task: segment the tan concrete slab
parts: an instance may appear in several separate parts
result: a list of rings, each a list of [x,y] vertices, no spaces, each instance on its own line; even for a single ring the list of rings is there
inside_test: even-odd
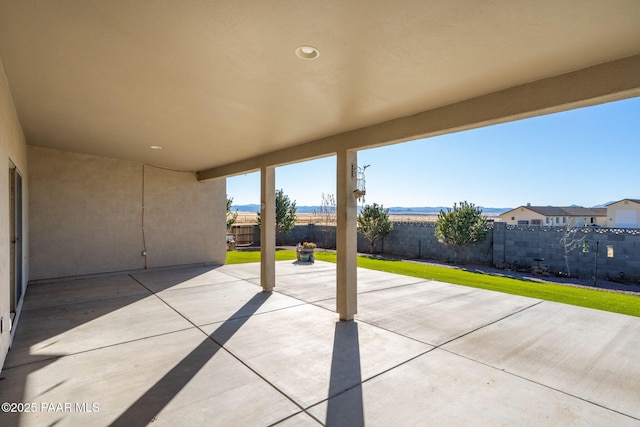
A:
[[[444,346],[448,350],[559,390],[605,407],[634,417],[640,421],[640,364],[637,359],[640,354],[640,318],[550,302],[545,302]]]
[[[317,283],[321,283],[326,281],[327,285],[332,285],[335,290],[336,278],[336,264],[322,261],[317,261],[313,264],[309,263],[301,263],[289,261],[281,261],[276,263],[277,281],[277,286],[292,284],[298,284],[308,282]],[[396,286],[401,286],[421,281],[421,279],[395,274],[360,268],[357,268],[358,292],[366,292]]]
[[[0,402],[30,402],[36,405],[36,413],[2,414],[2,425],[40,426],[47,425],[75,426],[138,425],[189,426],[202,425],[270,425],[299,412],[299,408],[196,329],[178,332],[135,341],[48,361],[40,362],[3,371],[3,380],[0,389]],[[63,406],[56,412],[55,405],[71,403],[69,411]],[[94,412],[85,412],[88,407]]]
[[[276,269],[276,274],[278,279],[285,278],[290,278],[295,281],[295,277],[309,277],[316,274],[321,274],[324,272],[335,272],[336,268],[334,263],[330,263],[321,261],[317,261],[313,263],[305,262],[300,262],[293,260],[287,260],[283,261],[278,261],[275,263]],[[244,277],[254,282],[257,277]],[[251,270],[247,267],[244,267],[247,276]],[[245,264],[245,266],[248,266],[252,264]],[[245,271],[243,270],[243,275]]]
[[[110,275],[88,278],[78,278],[45,283],[29,284],[23,306],[23,310],[29,310],[66,304],[93,301],[101,299],[137,295],[150,295],[149,291],[142,286],[128,275]]]
[[[236,264],[224,265],[220,266],[218,271],[228,274],[238,279],[243,279],[245,280],[259,278],[260,274],[260,263],[247,263],[243,264]]]
[[[280,422],[276,424],[279,427],[317,427],[322,424],[309,415],[305,413],[299,413],[299,414]]]
[[[315,302],[336,297],[336,264],[319,261],[312,264],[304,263],[279,262],[277,265],[276,290],[281,293],[309,302]],[[415,283],[422,280],[411,277],[364,269],[358,269],[358,293]],[[259,284],[259,278],[249,280],[253,283]]]
[[[297,305],[304,304],[300,300],[276,293],[269,296],[267,294],[261,295],[261,288],[245,281],[230,282],[186,288],[165,290],[158,294],[161,299],[196,325],[202,325],[217,322],[221,322],[232,318],[244,316],[254,313],[253,308],[258,313],[276,310]],[[251,300],[252,304],[246,304]]]
[[[439,345],[539,302],[539,300],[432,281],[424,281],[419,283],[372,292],[363,293],[358,296],[359,302],[358,319],[435,346]],[[333,299],[315,303],[330,310],[335,303]]]
[[[72,354],[97,348],[192,327],[184,318],[154,296],[135,295],[116,298],[112,298],[25,311],[21,315],[20,321],[11,351],[7,355],[5,368],[44,359]]]
[[[640,336],[637,318],[435,282],[405,283],[417,279],[368,271],[361,275],[360,312],[355,322],[337,322],[334,298],[307,305],[279,292],[261,293],[259,286],[241,280],[197,282],[206,270],[170,269],[154,278],[159,294],[135,293],[126,276],[98,286],[80,283],[77,304],[71,288],[51,297],[56,302],[48,306],[46,291],[35,295],[34,309],[24,310],[14,343],[0,380],[0,402],[79,403],[85,411],[98,402],[100,412],[84,413],[53,409],[17,418],[13,413],[0,419],[2,425],[135,425],[314,425],[318,419],[331,425],[558,425],[640,425],[637,386],[640,376],[636,363]],[[304,270],[288,262],[280,262],[287,282],[310,295],[335,272],[334,264]],[[259,271],[258,263],[247,266],[229,266],[217,271],[234,278]],[[111,286],[117,292],[134,293],[112,298],[105,290]],[[200,322],[215,321],[195,329],[187,318]],[[211,332],[223,349],[205,336]],[[436,350],[430,343],[443,345]]]
[[[423,282],[424,280],[418,278],[396,274],[360,268],[358,270],[358,292],[360,293],[374,291],[399,286],[403,286]]]
[[[180,289],[205,285],[225,283],[238,280],[237,278],[224,273],[220,270],[219,266],[193,266],[191,267],[181,267],[177,268],[152,270],[131,274],[131,277],[138,281],[155,293],[170,289]]]
[[[312,263],[307,262],[289,261],[279,261],[276,263],[277,275],[300,274],[305,274],[309,272],[334,271],[336,270],[336,265],[337,264],[318,260]]]
[[[362,385],[308,410],[312,415],[328,425],[369,426],[585,426],[637,426],[639,421],[552,389],[450,353],[436,349],[366,382]]]
[[[232,353],[304,408],[343,391],[358,384],[361,380],[372,377],[431,349],[430,346],[363,323],[353,322],[337,322],[336,314],[311,305],[304,305],[254,316],[247,320],[237,332],[234,325],[242,320],[226,322],[222,325],[209,325],[202,328],[217,341],[226,343],[225,347]],[[230,337],[230,331],[235,333]]]
[[[277,275],[276,280],[276,286],[275,290],[280,293],[285,294],[303,301],[312,302],[330,298],[335,298],[336,294],[336,274],[335,269],[331,270],[327,270],[306,274]],[[258,282],[258,280],[252,280],[252,282]]]

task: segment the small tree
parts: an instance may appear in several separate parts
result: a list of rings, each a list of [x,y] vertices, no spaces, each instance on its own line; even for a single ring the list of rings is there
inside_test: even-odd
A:
[[[482,209],[476,208],[474,204],[465,201],[460,203],[459,208],[455,202],[452,210],[448,208],[446,213],[441,210],[438,216],[435,234],[440,242],[453,246],[454,254],[454,263],[458,263],[458,251],[468,244],[484,240],[486,236],[487,219],[482,214]]]
[[[276,199],[275,203],[276,211],[276,232],[279,234],[286,234],[292,229],[296,222],[296,202],[289,199],[289,196],[285,195],[282,189],[276,191]],[[261,224],[261,213],[257,211],[257,222],[259,228]]]
[[[559,240],[560,244],[563,251],[563,255],[565,262],[567,277],[571,277],[571,274],[569,262],[569,256],[575,249],[583,247],[583,244],[586,237],[586,234],[580,237],[578,235],[580,228],[575,226],[575,221],[563,227],[562,230]]]
[[[227,197],[226,204],[226,223],[227,231],[229,231],[234,223],[236,222],[238,215],[238,211],[232,212],[231,211],[233,200],[233,198],[231,198]]]
[[[330,234],[328,231],[329,226],[333,226],[337,224],[337,206],[336,199],[334,194],[326,194],[322,193],[322,198],[319,210],[314,210],[314,216],[319,217],[319,221],[323,226],[324,241],[323,248],[329,248],[329,238]]]
[[[371,253],[374,253],[375,244],[377,241],[385,237],[393,228],[393,224],[389,219],[389,211],[384,209],[382,205],[378,205],[374,202],[373,205],[365,205],[361,212],[357,218],[358,230],[369,240],[371,247]]]
[[[326,225],[335,225],[337,217],[337,206],[336,199],[334,194],[326,194],[322,193],[322,197],[321,204],[319,209],[314,211],[314,215],[320,218],[321,224]]]

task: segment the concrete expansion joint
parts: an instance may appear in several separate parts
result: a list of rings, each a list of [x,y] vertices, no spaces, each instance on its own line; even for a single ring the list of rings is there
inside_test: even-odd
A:
[[[75,356],[115,347],[132,343],[169,335],[193,329],[193,326],[188,328],[184,328],[162,333],[145,336],[146,337],[128,340],[108,345],[101,346],[85,350],[67,353],[68,354],[53,355],[24,363],[5,367],[3,367],[2,372],[7,371],[15,368],[19,368],[30,365],[45,362],[43,361],[57,360],[72,356]]]
[[[515,315],[524,311],[532,308],[546,301],[540,300],[532,304],[510,313],[500,318],[480,326],[470,331],[439,344],[435,344],[420,340],[410,336],[402,334],[377,324],[356,319],[357,321],[386,331],[426,345],[432,346],[432,348],[406,361],[407,362],[423,355],[436,349],[440,349],[449,353],[466,358],[470,360],[474,360],[458,354],[441,347],[477,331]],[[374,290],[369,292],[376,292]]]
[[[414,282],[398,284],[399,285],[393,285],[383,288],[379,289],[375,289],[364,291],[359,291],[358,293],[359,295],[368,294],[379,292],[384,292],[385,290],[405,287],[414,286],[421,283],[432,282],[436,281],[432,279],[421,279]]]
[[[192,326],[197,328],[198,326],[189,319],[186,316],[176,309],[166,301],[159,295],[134,277],[130,275],[128,276],[138,283],[146,289],[154,296],[160,301],[164,304],[170,309],[176,313],[185,320],[192,325]]]
[[[289,420],[293,419],[297,416],[301,414],[304,414],[308,416],[318,423],[323,426],[327,425],[319,420],[305,409],[300,410],[302,411],[297,412],[277,421],[267,426],[268,427],[274,427],[279,425]],[[306,409],[308,409],[316,405],[316,403],[308,408]]]
[[[507,370],[503,368],[500,368],[473,358],[442,348],[440,348],[441,350],[454,355],[482,365],[500,372],[542,387],[548,389],[593,405],[634,420],[640,421],[640,419],[614,409],[608,407],[596,402],[566,391],[532,379]]]
[[[480,326],[472,330],[437,345],[436,348],[439,348],[445,345],[478,331],[499,322],[522,312],[530,309],[545,302],[544,300],[539,300],[539,301],[515,311],[512,312],[502,317]]]
[[[224,351],[236,360],[254,374],[283,396],[293,404],[299,408],[301,412],[307,413],[308,415],[315,419],[316,418],[306,412],[306,409],[301,406],[297,401],[288,395],[281,389],[259,372],[247,363],[240,357],[234,353],[229,349],[222,343],[217,342],[210,334],[209,339],[216,343]],[[285,420],[281,420],[271,425],[276,425]],[[291,416],[287,418],[291,418],[293,415]]]
[[[628,414],[621,412],[575,394],[570,393],[566,391],[532,379],[507,370],[468,356],[443,348],[443,346],[487,327],[508,318],[537,306],[547,301],[541,300],[537,302],[521,309],[513,312],[501,318],[481,326],[473,330],[435,346],[431,351],[438,349],[453,355],[460,357],[496,370],[537,385],[546,388],[599,407],[604,409],[629,418],[640,421],[639,419]]]

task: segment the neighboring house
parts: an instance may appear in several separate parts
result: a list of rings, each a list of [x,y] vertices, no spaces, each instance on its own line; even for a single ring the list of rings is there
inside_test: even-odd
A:
[[[545,206],[532,206],[529,204],[526,206],[521,206],[500,215],[501,221],[511,225],[557,226],[607,226],[607,208],[587,208],[576,206],[563,207]]]
[[[614,228],[639,228],[640,208],[640,199],[624,199],[619,201],[607,204],[606,206],[607,214],[607,226]]]

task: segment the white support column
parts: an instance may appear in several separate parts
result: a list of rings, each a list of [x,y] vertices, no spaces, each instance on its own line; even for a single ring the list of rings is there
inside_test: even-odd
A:
[[[260,280],[263,292],[271,292],[275,285],[275,253],[276,245],[275,190],[275,167],[261,167],[261,218],[260,235],[261,241],[260,245],[261,255],[261,271]]]
[[[343,151],[337,152],[337,234],[336,238],[337,254],[337,305],[336,309],[341,320],[352,320],[357,311],[357,201],[353,192],[356,188],[357,182],[357,151]]]

